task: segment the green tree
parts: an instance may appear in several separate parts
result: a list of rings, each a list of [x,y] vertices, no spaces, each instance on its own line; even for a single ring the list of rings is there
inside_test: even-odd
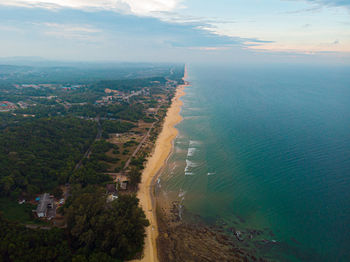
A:
[[[56,187],[52,192],[52,194],[53,194],[56,199],[57,197],[57,199],[62,197],[63,193],[62,189],[60,187]]]
[[[81,254],[88,255],[94,252],[102,252],[114,258],[121,259],[130,259],[143,249],[145,233],[145,227],[149,224],[142,209],[138,205],[138,199],[134,196],[124,195],[120,195],[118,199],[111,202],[107,203],[105,193],[103,189],[93,189],[90,188],[77,195],[65,211],[67,219],[68,231],[73,245]]]
[[[131,168],[130,172],[127,174],[129,178],[129,184],[132,189],[136,190],[138,186],[138,185],[141,181],[141,175],[142,175],[141,171],[137,168],[133,167],[135,168]]]

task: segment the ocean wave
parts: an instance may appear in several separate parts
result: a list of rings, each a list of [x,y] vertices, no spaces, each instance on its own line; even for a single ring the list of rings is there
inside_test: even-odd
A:
[[[175,149],[175,153],[181,153],[185,151],[186,150],[176,146]]]
[[[191,119],[197,119],[203,116],[186,116],[182,118],[187,120]]]
[[[199,111],[203,110],[201,109],[203,108],[195,107],[186,107],[186,110]]]
[[[195,152],[197,149],[192,147],[190,147],[189,149],[188,147],[187,157],[189,157],[193,156]]]
[[[194,140],[190,140],[189,142],[189,146],[197,146],[201,145],[201,142],[199,141]]]
[[[186,166],[184,171],[186,172],[184,173],[191,171],[188,169],[199,166],[195,163],[187,159],[186,160]]]
[[[177,164],[174,164],[171,169],[171,171],[174,171],[177,166]]]

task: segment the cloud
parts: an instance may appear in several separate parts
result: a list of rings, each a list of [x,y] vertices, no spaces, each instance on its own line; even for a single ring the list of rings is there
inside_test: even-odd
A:
[[[121,0],[121,1],[129,6],[132,13],[139,14],[148,14],[156,12],[169,12],[176,9],[179,6],[180,2],[179,0],[151,0],[147,1],[143,0]]]
[[[350,0],[305,0],[308,2],[314,3],[322,5],[331,6],[340,6],[350,8]]]
[[[101,32],[101,31],[89,25],[69,24],[47,23],[38,23],[36,25],[45,27],[43,33],[48,36],[53,36],[59,38],[69,39],[94,41],[94,43],[97,39],[97,33]]]
[[[318,12],[322,10],[322,6],[318,6],[320,5],[308,8],[305,8],[292,11],[282,12],[285,14],[295,14],[306,13],[304,12],[309,13],[314,13]],[[309,1],[314,2],[311,0],[307,0],[307,1],[311,2]]]
[[[148,16],[140,16],[105,10],[100,10],[93,12],[89,12],[85,10],[68,8],[55,10],[54,14],[46,9],[38,8],[33,8],[29,13],[27,8],[19,7],[4,7],[0,9],[0,25],[7,28],[10,26],[16,27],[26,32],[23,36],[19,35],[12,36],[13,41],[20,42],[19,38],[46,43],[55,41],[57,45],[59,40],[71,40],[72,43],[76,39],[81,45],[85,40],[88,44],[93,43],[100,43],[101,45],[116,46],[132,45],[140,49],[155,48],[173,48],[177,49],[204,48],[226,48],[234,46],[242,46],[246,40],[240,38],[216,34],[204,28],[210,27],[205,20],[195,20],[194,18],[189,21],[174,22]]]
[[[309,3],[313,5],[312,7],[304,8],[292,11],[283,12],[283,13],[287,14],[291,14],[310,13],[316,13],[322,11],[322,8],[326,6],[329,7],[340,7],[349,8],[350,10],[350,0],[283,0],[286,1],[301,1]]]
[[[0,9],[0,25],[13,25],[26,31],[36,33],[39,38],[44,35],[64,39],[86,40],[90,42],[98,42],[115,43],[119,45],[133,41],[136,43],[148,42],[159,46],[163,45],[167,47],[183,48],[214,49],[220,50],[222,48],[226,49],[233,46],[242,47],[251,42],[256,44],[264,42],[258,39],[243,38],[215,33],[216,24],[225,23],[232,23],[235,21],[226,21],[222,19],[184,16],[174,11],[169,13],[169,17],[179,18],[175,21],[171,19],[165,20],[152,16],[141,16],[110,10],[96,10],[93,12],[72,8],[57,9],[54,13],[42,8],[33,8],[28,13],[28,9],[23,7],[4,7]],[[96,1],[85,0],[84,4]],[[44,0],[47,1],[59,1],[57,0]],[[105,1],[99,0],[104,5]],[[165,11],[160,13],[166,15]],[[63,4],[66,0],[61,0]],[[34,28],[30,27],[34,24]]]
[[[209,48],[213,50],[214,47],[219,48],[235,45],[242,45],[249,40],[249,42],[261,42],[256,39],[246,39],[216,34],[215,29],[218,24],[234,23],[234,21],[217,18],[210,18],[186,15],[181,14],[178,10],[184,7],[182,4],[184,0],[0,0],[0,5],[25,9],[30,8],[34,10],[54,10],[56,15],[62,11],[72,13],[72,11],[89,13],[90,16],[97,15],[101,21],[109,18],[108,26],[111,31],[115,31],[114,25],[119,25],[118,30],[124,30],[120,27],[125,27],[124,34],[132,34],[147,37],[146,34],[152,35],[160,33],[164,36],[163,43],[174,47]],[[44,31],[46,35],[73,39],[92,40],[94,36],[91,27],[81,27],[72,25],[68,26],[58,25],[63,23],[51,22],[45,25],[53,29]],[[106,18],[99,16],[99,14],[106,14]],[[40,21],[46,21],[41,18]]]
[[[227,46],[228,47],[194,47],[189,49],[193,49],[196,50],[209,51],[213,51],[224,50],[228,50],[231,48]]]
[[[64,24],[50,23],[43,23],[43,25],[48,26],[46,27],[58,29],[64,31],[70,32],[87,33],[93,33],[100,32],[100,30],[93,28],[92,27],[88,25],[84,26],[80,25]]]
[[[138,15],[150,15],[155,12],[169,12],[180,6],[181,0],[113,0],[1,0],[0,5],[10,6],[14,6],[32,8],[40,8],[51,9],[68,8],[88,10],[94,9],[101,10],[109,10],[119,12],[123,12],[130,13]]]
[[[233,21],[216,18],[211,18],[187,15],[183,15],[179,10],[185,8],[182,4],[183,0],[0,0],[0,6],[11,6],[31,8],[39,8],[52,10],[67,9],[74,9],[86,11],[109,11],[117,13],[158,18],[163,21],[175,23],[187,23],[203,25],[204,24],[208,25],[214,23],[218,24],[229,23],[233,23]]]

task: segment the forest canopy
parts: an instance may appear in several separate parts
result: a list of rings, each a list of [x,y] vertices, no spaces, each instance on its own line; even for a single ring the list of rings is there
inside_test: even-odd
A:
[[[74,249],[79,253],[86,255],[93,253],[103,252],[114,258],[125,259],[130,259],[142,251],[144,243],[145,231],[144,227],[148,226],[149,224],[142,209],[138,205],[138,199],[132,195],[120,195],[118,199],[106,204],[106,197],[103,190],[99,190],[93,187],[89,187],[76,194],[76,196],[65,210],[65,214],[67,217],[67,221],[69,236]]]
[[[82,156],[94,139],[97,132],[97,126],[95,122],[82,120],[77,118],[71,118],[55,117],[53,118],[42,118],[38,119],[34,118],[7,126],[0,134],[0,187],[1,195],[6,196],[18,197],[22,193],[35,194],[44,190],[51,189],[58,185],[66,182],[76,163]]]

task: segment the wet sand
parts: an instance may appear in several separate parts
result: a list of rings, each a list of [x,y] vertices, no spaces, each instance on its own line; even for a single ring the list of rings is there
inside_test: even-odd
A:
[[[179,131],[174,126],[180,122],[181,122],[182,118],[180,114],[182,103],[180,99],[185,93],[184,90],[185,85],[180,85],[177,89],[176,93],[173,99],[172,104],[168,110],[166,118],[165,118],[162,130],[157,139],[154,151],[147,163],[142,175],[142,180],[139,186],[139,190],[137,196],[140,200],[140,204],[145,212],[146,216],[150,223],[150,226],[146,228],[146,234],[143,258],[135,261],[145,261],[149,262],[158,261],[156,240],[158,236],[158,230],[154,199],[152,187],[159,172],[166,162],[172,149],[173,141],[176,137]]]

